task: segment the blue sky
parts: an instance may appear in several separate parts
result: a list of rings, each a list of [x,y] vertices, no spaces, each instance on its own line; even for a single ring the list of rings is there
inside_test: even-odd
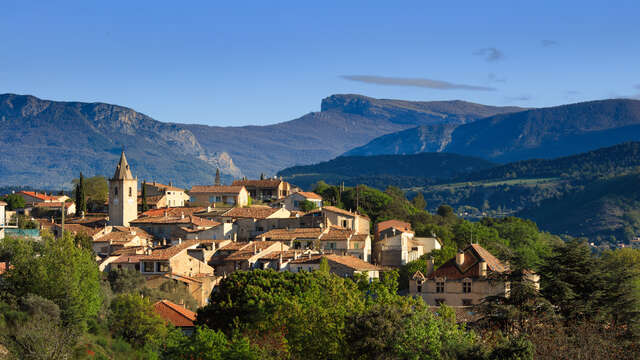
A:
[[[638,21],[640,2],[619,0],[614,7],[605,2],[573,1],[484,1],[415,2],[393,1],[252,2],[174,1],[47,1],[5,0],[0,3],[0,93],[31,94],[45,99],[105,102],[128,106],[162,121],[227,126],[275,123],[293,119],[320,108],[321,99],[335,93],[356,93],[374,97],[414,100],[440,100],[459,99],[494,105],[545,106],[603,98],[640,96],[640,47]]]

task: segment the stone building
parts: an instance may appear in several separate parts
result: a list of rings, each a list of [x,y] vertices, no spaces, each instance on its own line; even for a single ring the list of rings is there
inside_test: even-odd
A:
[[[136,219],[138,215],[138,199],[137,178],[133,177],[124,152],[123,151],[115,172],[113,178],[109,179],[109,198],[108,202],[109,214],[109,224],[115,226],[129,226],[130,221]]]
[[[381,269],[377,266],[364,261],[355,257],[348,255],[337,255],[333,254],[323,255],[312,255],[311,254],[292,260],[289,264],[289,271],[293,272],[310,271],[315,271],[319,269],[322,258],[326,258],[330,269],[330,272],[342,277],[352,277],[356,274],[363,274],[370,279],[375,279],[379,278],[379,273]]]
[[[197,186],[193,186],[189,192],[190,199],[189,201],[192,206],[202,206],[206,207],[219,205],[228,207],[233,206],[242,207],[248,205],[249,198],[249,194],[245,186],[199,185]]]
[[[249,180],[235,180],[231,185],[238,186],[244,186],[247,190],[253,199],[261,201],[271,201],[281,199],[287,196],[291,193],[291,186],[288,182],[275,178],[273,179]]]
[[[410,287],[409,291],[412,296],[421,296],[428,305],[435,306],[445,303],[450,306],[472,306],[478,304],[486,297],[501,294],[508,294],[510,284],[493,279],[495,276],[508,271],[508,267],[485,249],[478,244],[471,244],[457,254],[434,271],[432,259],[429,263],[427,274],[423,274],[419,271],[414,274],[409,283]],[[531,279],[536,285],[539,279],[537,275],[531,273]]]

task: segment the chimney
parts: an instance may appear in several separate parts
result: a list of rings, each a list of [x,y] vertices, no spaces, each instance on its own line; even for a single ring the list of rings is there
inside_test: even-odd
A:
[[[254,245],[253,249],[254,255],[258,253],[257,248],[257,246],[254,242],[253,246]]]
[[[211,206],[208,206],[207,208],[207,212],[211,212],[212,210]]]
[[[166,246],[167,244],[166,238],[163,238],[162,243],[163,246]]]
[[[459,267],[460,266],[464,263],[464,257],[465,259],[464,253],[461,249],[456,255],[456,263]]]
[[[184,213],[185,212],[181,211],[181,219],[184,219],[185,215],[184,217]]]
[[[180,238],[178,238],[178,244],[181,244],[182,243],[182,239]]]
[[[486,277],[487,275],[487,265],[486,261],[482,260],[483,261],[479,262],[479,272],[481,277]]]
[[[169,186],[172,186],[172,181],[169,181]]]
[[[433,272],[434,268],[434,260],[433,258],[429,258],[428,260],[427,258],[427,274],[424,275],[426,276]]]
[[[279,270],[282,266],[283,262],[283,257],[282,252],[281,250],[279,257]]]

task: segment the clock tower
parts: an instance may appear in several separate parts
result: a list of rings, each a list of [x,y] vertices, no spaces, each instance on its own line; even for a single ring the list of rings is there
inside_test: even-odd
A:
[[[113,226],[129,226],[129,222],[137,218],[137,194],[137,178],[133,177],[124,152],[123,150],[113,178],[109,179],[109,201],[108,205],[109,211],[109,223]]]

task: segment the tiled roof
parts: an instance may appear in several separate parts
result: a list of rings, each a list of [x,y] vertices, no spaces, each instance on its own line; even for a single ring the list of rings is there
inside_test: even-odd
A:
[[[190,194],[199,193],[223,194],[239,194],[243,188],[243,186],[234,186],[212,185],[196,185],[191,188]]]
[[[205,227],[214,227],[219,225],[221,223],[191,215],[182,217],[182,216],[163,217],[165,216],[157,217],[147,217],[139,218],[129,222],[133,224],[186,224]]]
[[[237,251],[242,249],[250,244],[250,242],[232,242],[220,248],[219,250],[228,251]]]
[[[129,233],[121,232],[117,231],[115,232],[111,232],[94,240],[93,242],[96,243],[96,242],[100,243],[104,242],[109,243],[126,243],[131,241],[135,239],[137,235],[133,235]]]
[[[160,217],[165,215],[165,212],[169,216],[180,216],[183,214],[186,216],[194,214],[205,210],[207,208],[201,207],[168,207],[170,208],[151,209],[142,213],[140,217]]]
[[[362,214],[359,214],[352,212],[333,206],[323,206],[321,210],[323,211],[327,211],[344,215],[351,216],[351,217],[360,216],[364,218],[369,219],[366,215]]]
[[[253,250],[249,251],[250,250],[241,250],[236,252],[235,252],[226,257],[225,260],[232,261],[238,261],[247,260],[252,257],[256,255],[257,255]]]
[[[258,236],[268,238],[272,240],[294,240],[298,238],[305,239],[315,239],[319,237],[323,232],[323,228],[296,228],[294,229],[274,229],[266,232]]]
[[[8,204],[6,202],[2,201],[0,201],[0,206],[8,206]]]
[[[390,228],[394,228],[400,231],[407,232],[411,232],[411,224],[409,223],[398,220],[393,219],[391,220],[383,221],[377,224],[376,229],[377,233],[379,233],[385,230]]]
[[[355,234],[351,237],[350,241],[366,241],[367,237],[369,237],[369,235],[367,234]]]
[[[308,199],[322,200],[322,197],[319,195],[313,192],[296,192],[298,193],[294,193],[302,196]]]
[[[147,255],[137,254],[124,254],[122,255],[112,262],[112,264],[135,264],[139,263],[140,260],[146,256]]]
[[[164,195],[145,196],[147,204],[150,205],[155,205],[161,200],[167,196],[163,194]],[[143,199],[141,193],[140,194],[139,192],[137,202],[139,206],[143,203]]]
[[[54,201],[58,200],[58,197],[50,196],[45,194],[32,191],[20,191],[19,194],[23,194],[31,197],[39,199],[43,201]]]
[[[41,203],[36,203],[35,202],[34,207],[53,208],[58,208],[62,207],[63,202],[39,202]],[[65,202],[64,204],[65,208],[69,208],[73,203],[74,202]]]
[[[319,264],[323,257],[327,258],[330,266],[332,262],[345,266],[353,270],[357,271],[380,270],[382,269],[377,266],[350,255],[340,255],[330,254],[328,255],[315,255],[310,257],[306,256],[302,256],[301,258],[291,261],[291,264]]]
[[[232,208],[226,212],[221,215],[225,217],[243,218],[247,218],[264,219],[272,215],[281,209],[272,208],[267,206],[261,206],[259,207],[242,207]]]
[[[265,255],[261,257],[261,259],[268,260],[277,260],[279,259],[281,254],[282,254],[283,259],[293,259],[295,256],[303,254],[302,253],[295,250],[286,250],[284,251],[275,251]]]
[[[155,182],[147,182],[143,183],[146,184],[148,186],[152,186],[157,188],[166,190],[171,191],[184,191],[184,189],[172,186],[173,185],[167,185],[159,183],[154,181]]]
[[[200,242],[199,240],[185,240],[180,244],[172,246],[171,247],[157,250],[153,250],[150,255],[142,255],[141,260],[168,260],[182,251],[190,247],[197,246]]]
[[[237,180],[233,181],[232,185],[241,186],[261,187],[266,188],[271,188],[279,186],[279,184],[284,181],[277,179],[266,179],[262,180]]]
[[[428,276],[429,280],[438,277],[445,277],[448,279],[453,279],[474,278],[480,276],[479,262],[484,260],[487,264],[487,270],[493,272],[501,273],[507,270],[507,267],[498,259],[478,244],[472,244],[463,249],[464,257],[464,261],[460,266],[456,262],[456,256],[446,262]]]
[[[169,322],[174,326],[179,327],[193,327],[196,319],[196,315],[194,312],[174,303],[167,300],[162,300],[157,302],[153,305],[155,313],[164,319]]]
[[[84,233],[90,236],[92,236],[101,231],[102,231],[102,228],[95,227],[91,227],[80,224],[72,224],[74,223],[69,224],[65,223],[64,228],[64,230],[74,234],[77,234]],[[57,228],[61,228],[61,224],[55,224],[56,229]]]
[[[354,232],[350,229],[343,228],[335,226],[331,226],[328,231],[321,236],[320,240],[325,241],[346,241],[350,238],[353,233]]]

